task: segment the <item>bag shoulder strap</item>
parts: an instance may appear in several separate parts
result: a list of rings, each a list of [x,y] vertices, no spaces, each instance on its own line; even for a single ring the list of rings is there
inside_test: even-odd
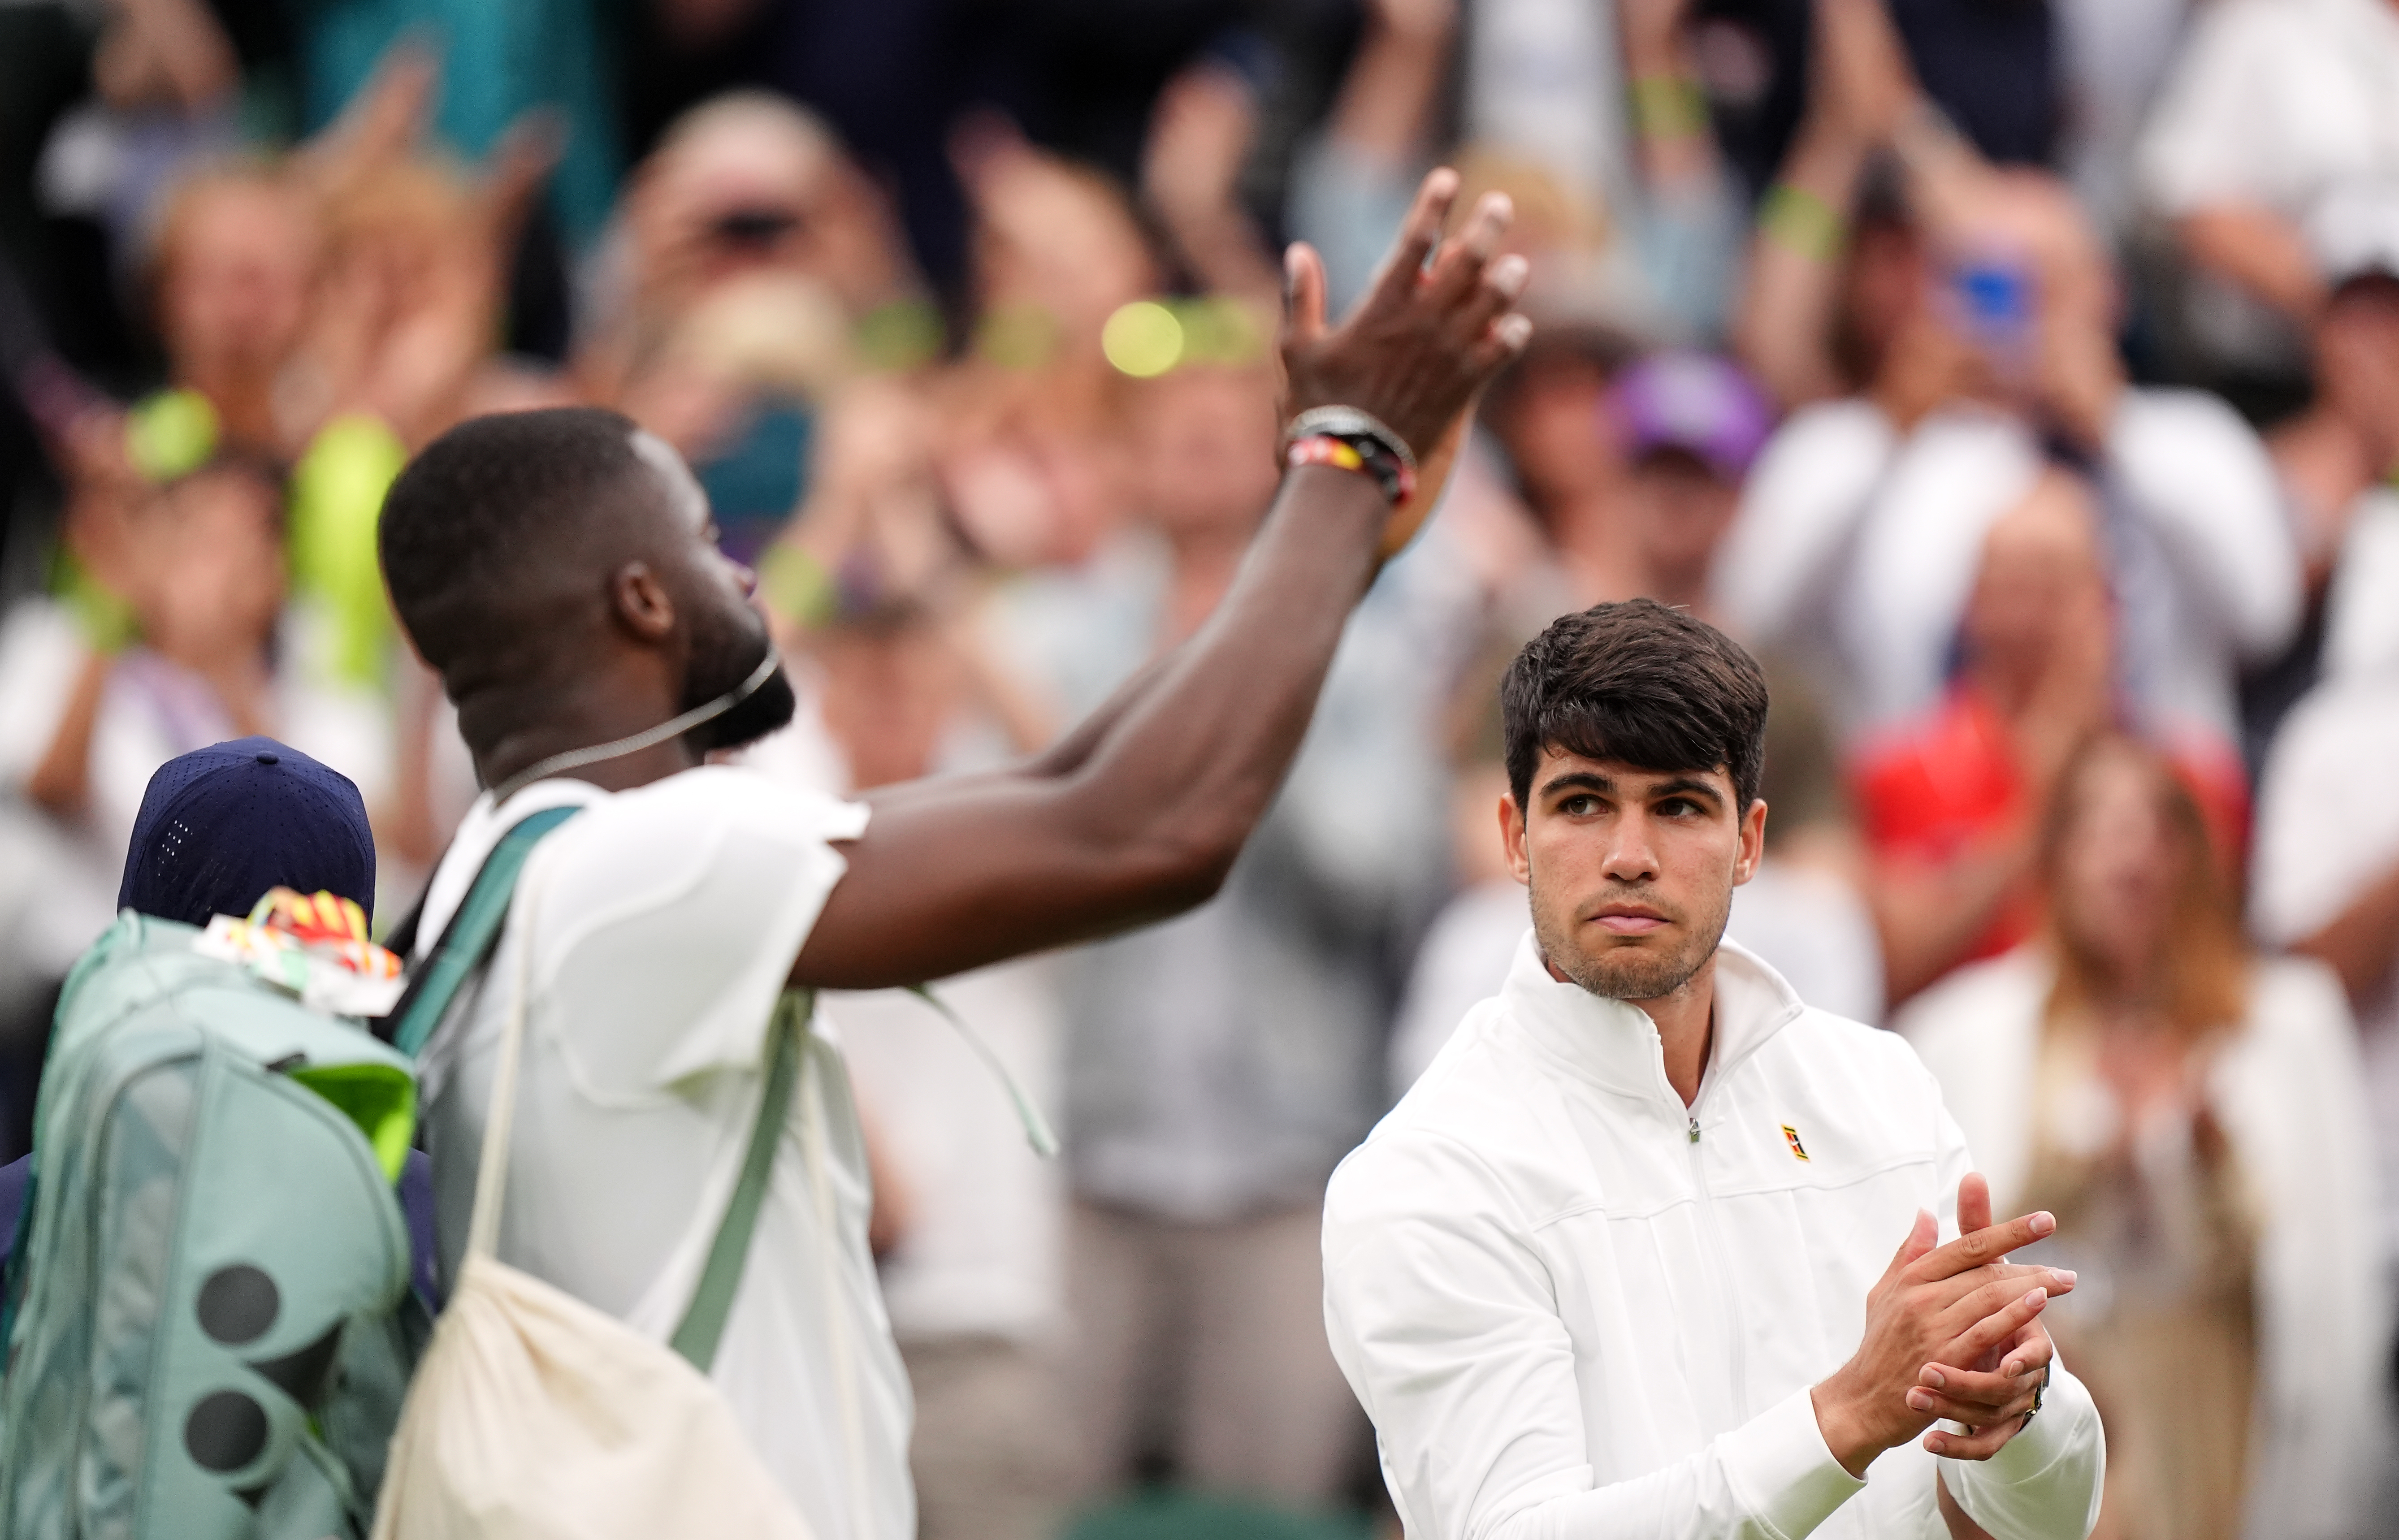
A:
[[[776,1149],[782,1133],[802,1067],[802,1043],[814,1007],[813,991],[791,991],[780,997],[770,1024],[768,1060],[759,1110],[750,1136],[740,1174],[708,1252],[693,1298],[670,1341],[670,1346],[704,1374],[711,1371],[743,1272],[772,1171]]]
[[[423,964],[414,972],[392,1011],[384,1019],[392,1047],[412,1059],[420,1053],[460,988],[489,955],[501,931],[519,875],[538,841],[582,810],[575,805],[535,811],[510,827],[487,857],[466,897]]]

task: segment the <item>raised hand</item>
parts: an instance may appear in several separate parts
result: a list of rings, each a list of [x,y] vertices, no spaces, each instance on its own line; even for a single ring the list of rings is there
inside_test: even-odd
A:
[[[1384,543],[1387,553],[1404,544],[1439,496],[1473,399],[1530,338],[1532,323],[1511,308],[1529,275],[1523,256],[1495,256],[1513,211],[1503,194],[1485,195],[1456,236],[1440,236],[1460,186],[1456,171],[1442,168],[1426,176],[1401,235],[1364,299],[1337,329],[1327,327],[1323,266],[1314,250],[1302,243],[1291,248],[1287,263],[1287,306],[1281,349],[1285,375],[1282,420],[1317,406],[1344,405],[1369,412],[1404,439],[1418,460],[1417,490],[1394,513]]]
[[[2054,1217],[2040,1211],[1999,1224],[1984,1223],[1945,1246],[1935,1246],[1937,1232],[1931,1214],[1921,1212],[1867,1301],[1864,1337],[1853,1358],[1813,1390],[1815,1410],[1828,1447],[1848,1471],[1859,1476],[1879,1452],[1923,1433],[1937,1416],[1962,1416],[1942,1405],[1972,1406],[1976,1415],[1996,1415],[2021,1398],[2005,1430],[1983,1427],[1972,1438],[1935,1433],[1926,1443],[1934,1452],[1986,1459],[2021,1425],[2037,1375],[2006,1373],[2011,1367],[2046,1369],[2046,1346],[2018,1345],[2051,1297],[2071,1291],[2075,1275],[2055,1269],[2007,1263],[2006,1255],[2055,1231]],[[1991,1404],[1998,1386],[1946,1366],[1978,1364],[1996,1351],[2005,1352],[1999,1374],[2024,1382],[2019,1394]],[[1987,1189],[1977,1175],[1960,1185],[1960,1219],[1989,1220]],[[1942,1375],[1939,1389],[1923,1384],[1928,1371]],[[1918,1390],[1928,1391],[1931,1406],[1918,1407]]]

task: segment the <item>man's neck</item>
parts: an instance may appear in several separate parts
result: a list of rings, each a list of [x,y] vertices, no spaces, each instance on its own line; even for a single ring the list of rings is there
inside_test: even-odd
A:
[[[1713,982],[1715,961],[1714,955],[1688,979],[1672,993],[1651,999],[1623,1001],[1647,1014],[1660,1033],[1668,1082],[1687,1107],[1695,1103],[1712,1048],[1713,1030]],[[1544,956],[1543,966],[1552,979],[1561,983],[1576,982]]]
[[[1667,1080],[1687,1108],[1696,1102],[1712,1049],[1714,1019],[1714,960],[1713,956],[1684,985],[1668,994],[1654,999],[1629,1001],[1649,1017],[1660,1034]]]
[[[641,694],[596,681],[583,686],[562,685],[523,696],[518,709],[508,709],[503,702],[474,703],[486,709],[471,712],[462,706],[460,721],[495,720],[509,723],[486,745],[471,737],[479,777],[485,787],[497,787],[549,756],[603,744],[645,731],[675,714],[657,702],[641,704]],[[640,750],[561,772],[612,791],[627,790],[665,778],[699,763],[687,737],[678,737]]]

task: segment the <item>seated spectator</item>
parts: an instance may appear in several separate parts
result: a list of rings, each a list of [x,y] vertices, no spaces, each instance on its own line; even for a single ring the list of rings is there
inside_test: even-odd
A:
[[[2139,173],[2148,204],[2169,222],[2183,255],[2202,279],[2184,317],[2196,350],[2219,371],[2298,375],[2302,339],[2331,287],[2310,249],[2305,231],[2327,196],[2345,184],[2399,180],[2399,141],[2388,129],[2389,104],[2399,96],[2399,13],[2385,0],[2231,0],[2202,9],[2148,125],[2139,151]]]
[[[2040,869],[2050,921],[2039,941],[1957,974],[1914,1000],[1898,1021],[1928,1063],[2002,1207],[2045,1206],[2058,1217],[2048,1261],[2078,1271],[2081,1285],[2050,1317],[2062,1354],[2089,1385],[2107,1423],[2109,1457],[2102,1533],[2195,1540],[2234,1536],[2330,1537],[2360,1533],[2384,1430],[2381,1388],[2389,1302],[2383,1254],[2372,1223],[2377,1186],[2352,1026],[2335,978],[2315,962],[2254,957],[2241,939],[2236,901],[2196,799],[2162,754],[2124,737],[2099,736],[2066,770],[2042,840]]]

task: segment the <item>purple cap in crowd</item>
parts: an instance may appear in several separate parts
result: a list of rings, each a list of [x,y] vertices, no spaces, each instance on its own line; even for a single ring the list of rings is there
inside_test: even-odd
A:
[[[1669,351],[1648,355],[1619,373],[1610,390],[1610,405],[1624,431],[1628,453],[1634,460],[1659,450],[1679,450],[1696,456],[1723,480],[1736,483],[1744,477],[1769,436],[1775,416],[1766,395],[1741,368],[1717,356],[1698,352]]]

